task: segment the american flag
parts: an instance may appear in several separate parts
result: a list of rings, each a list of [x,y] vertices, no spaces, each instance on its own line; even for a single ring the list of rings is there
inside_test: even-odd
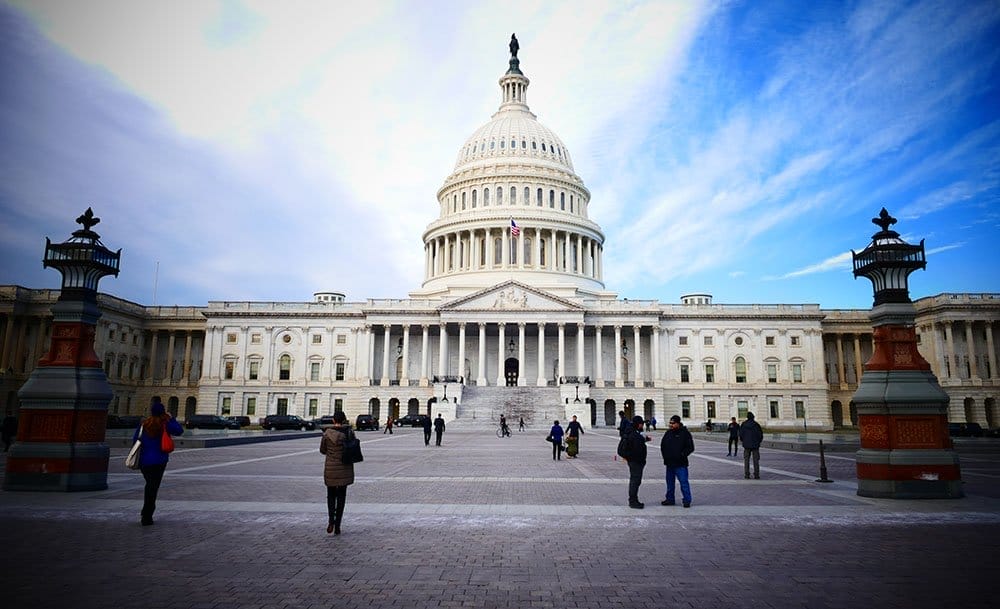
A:
[[[517,225],[515,221],[511,217],[510,228],[510,232],[512,237],[516,237],[520,235],[521,229]]]

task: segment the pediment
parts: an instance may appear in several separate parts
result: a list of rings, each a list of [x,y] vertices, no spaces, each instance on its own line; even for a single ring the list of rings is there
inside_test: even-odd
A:
[[[441,311],[529,311],[537,310],[556,311],[580,311],[584,308],[578,304],[544,291],[526,285],[516,281],[510,280],[468,295],[450,302],[440,307]]]

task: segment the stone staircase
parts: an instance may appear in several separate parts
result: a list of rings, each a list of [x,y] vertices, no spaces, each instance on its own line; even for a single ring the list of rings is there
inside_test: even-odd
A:
[[[448,423],[449,427],[468,428],[499,425],[499,415],[504,414],[510,427],[516,431],[519,418],[523,417],[527,425],[536,427],[550,425],[554,419],[564,420],[566,411],[565,406],[560,403],[560,396],[558,387],[526,387],[467,386],[463,388],[462,402],[458,407],[455,420]]]

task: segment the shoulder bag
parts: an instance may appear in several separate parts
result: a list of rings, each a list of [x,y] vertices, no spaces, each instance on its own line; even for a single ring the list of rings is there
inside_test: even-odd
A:
[[[125,459],[125,466],[129,469],[136,470],[140,468],[140,457],[141,439],[137,439],[136,439]],[[139,437],[141,438],[141,432]]]
[[[166,426],[164,424],[161,439],[161,450],[165,453],[169,453],[174,451],[175,445],[172,437],[167,430]]]
[[[354,433],[349,428],[343,432],[345,436],[341,458],[343,464],[348,465],[352,465],[359,462],[362,462],[364,458],[361,449],[360,442]]]

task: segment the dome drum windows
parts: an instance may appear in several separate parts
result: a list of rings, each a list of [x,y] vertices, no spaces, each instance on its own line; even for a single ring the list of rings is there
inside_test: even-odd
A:
[[[516,187],[511,186],[510,191],[510,205],[515,205],[516,203]]]

